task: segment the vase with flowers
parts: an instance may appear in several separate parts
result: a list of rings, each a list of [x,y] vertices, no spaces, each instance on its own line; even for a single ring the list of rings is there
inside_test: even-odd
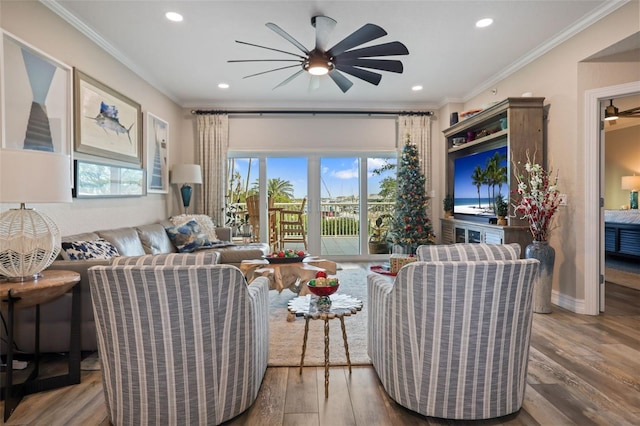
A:
[[[558,176],[550,170],[545,170],[541,165],[531,161],[528,157],[522,173],[518,170],[518,165],[514,164],[515,176],[518,182],[516,200],[514,207],[515,214],[528,221],[529,227],[533,237],[533,242],[525,248],[525,257],[538,259],[540,263],[537,280],[534,287],[533,304],[533,311],[539,313],[551,313],[551,297],[552,283],[555,255],[555,249],[548,244],[548,237],[552,227],[554,216],[560,204],[560,193],[557,186]]]

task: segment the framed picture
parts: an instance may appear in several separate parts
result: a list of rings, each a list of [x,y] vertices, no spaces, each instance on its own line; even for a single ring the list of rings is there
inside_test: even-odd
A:
[[[73,83],[71,67],[49,56],[6,31],[0,30],[2,41],[0,46],[2,115],[0,122],[2,133],[2,149],[35,150],[62,154],[71,156],[73,123],[72,104],[72,89]]]
[[[75,187],[72,195],[77,198],[97,198],[136,197],[146,195],[146,182],[144,169],[108,164],[97,163],[80,160],[75,160]]]
[[[142,120],[141,105],[81,72],[75,69],[74,76],[75,132],[75,151],[112,159],[142,165]]]
[[[146,112],[146,156],[147,182],[147,191],[150,193],[169,193],[169,177],[168,168],[169,160],[168,156],[169,148],[169,124],[165,121],[151,113]]]

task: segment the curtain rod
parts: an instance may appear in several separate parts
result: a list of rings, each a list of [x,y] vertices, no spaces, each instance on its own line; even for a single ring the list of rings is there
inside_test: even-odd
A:
[[[235,110],[231,111],[215,110],[191,110],[191,114],[200,115],[225,114],[242,115],[250,114],[261,115],[270,115],[287,114],[292,115],[296,114],[319,115],[406,115],[429,116],[433,116],[433,111],[360,111],[338,110],[322,110],[318,111],[310,110]]]

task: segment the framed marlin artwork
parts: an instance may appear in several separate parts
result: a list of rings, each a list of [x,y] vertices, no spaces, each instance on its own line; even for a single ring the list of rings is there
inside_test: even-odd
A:
[[[145,167],[147,171],[147,192],[152,193],[169,193],[169,176],[168,167],[169,161],[168,157],[169,149],[169,124],[164,120],[149,112],[146,112],[146,126],[145,130],[146,148],[146,162]]]
[[[75,150],[79,152],[135,164],[142,168],[142,114],[140,104],[121,94],[74,68],[75,139]]]

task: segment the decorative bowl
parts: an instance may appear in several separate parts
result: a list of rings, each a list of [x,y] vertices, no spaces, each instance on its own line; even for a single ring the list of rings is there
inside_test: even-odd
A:
[[[333,285],[331,286],[317,287],[309,281],[308,285],[309,291],[313,294],[321,297],[325,297],[335,293],[338,289],[339,288],[339,284]]]
[[[267,255],[263,255],[262,258],[266,260],[270,263],[274,264],[291,263],[302,262],[308,255],[303,256],[287,257],[276,257]]]

